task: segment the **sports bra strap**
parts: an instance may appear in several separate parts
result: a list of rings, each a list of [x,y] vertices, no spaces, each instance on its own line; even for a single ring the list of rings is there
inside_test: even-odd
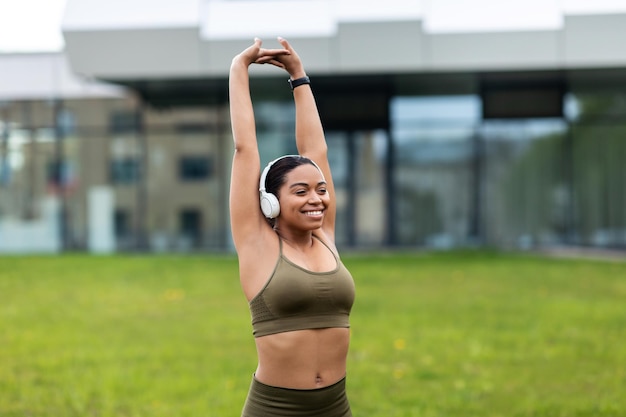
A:
[[[335,253],[330,247],[329,245],[325,243],[322,239],[315,235],[312,236],[315,238],[326,247],[337,261],[338,261],[338,257]]]
[[[282,257],[283,255],[283,241],[281,237],[277,234],[279,241],[279,256]]]

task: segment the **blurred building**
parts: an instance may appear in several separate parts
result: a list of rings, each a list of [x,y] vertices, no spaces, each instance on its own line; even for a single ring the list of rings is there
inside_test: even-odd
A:
[[[227,97],[230,59],[258,36],[274,47],[276,34],[290,39],[307,65],[326,131],[338,200],[338,244],[344,247],[396,246],[449,248],[473,245],[525,248],[565,245],[624,248],[626,244],[626,74],[626,50],[620,44],[626,33],[626,9],[596,14],[546,8],[538,25],[526,29],[502,15],[500,28],[447,30],[436,9],[425,10],[418,0],[375,2],[312,0],[183,0],[176,2],[69,0],[64,21],[65,52],[57,54],[0,55],[0,251],[8,231],[37,222],[46,207],[57,207],[56,244],[59,249],[87,249],[89,238],[89,191],[95,187],[108,186],[113,197],[113,229],[117,250],[229,250],[228,187],[232,152]],[[281,154],[294,153],[294,108],[285,74],[275,68],[255,66],[251,83],[263,164]]]

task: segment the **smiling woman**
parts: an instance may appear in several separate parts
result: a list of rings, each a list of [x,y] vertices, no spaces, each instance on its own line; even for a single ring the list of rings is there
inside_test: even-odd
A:
[[[235,154],[233,160],[230,203],[232,235],[238,255],[241,286],[249,304],[258,358],[258,363],[243,411],[242,417],[323,415],[330,417],[350,417],[351,413],[346,391],[345,378],[350,333],[349,317],[355,294],[353,278],[339,258],[335,244],[336,207],[333,183],[327,156],[327,145],[308,76],[298,55],[286,40],[279,38],[280,49],[264,49],[257,37],[254,44],[233,58],[230,71],[230,108]],[[257,178],[249,173],[261,171],[253,109],[250,95],[248,68],[253,63],[274,65],[288,72],[296,110],[296,145],[300,155],[287,155],[271,161]]]
[[[22,0],[18,1],[0,1],[0,15],[2,19],[0,26],[0,52],[32,52],[59,51],[63,49],[64,42],[61,31],[61,21],[66,0]]]
[[[298,176],[288,183],[288,193],[282,197],[286,198],[291,194],[297,194],[301,196],[306,196],[308,191],[312,191],[319,194],[322,198],[327,196],[327,184],[322,172],[316,164],[310,159],[297,155],[287,155],[270,162],[266,167],[261,175],[259,187],[262,212],[269,220],[277,218],[280,211],[279,195],[282,187],[287,181],[287,175],[293,176],[290,172],[301,165],[309,164],[313,166],[315,170],[308,169],[315,178],[309,183],[304,179],[297,181]],[[317,209],[325,209],[321,204],[322,200],[320,198],[320,204],[315,204]],[[270,224],[275,225],[273,221]]]

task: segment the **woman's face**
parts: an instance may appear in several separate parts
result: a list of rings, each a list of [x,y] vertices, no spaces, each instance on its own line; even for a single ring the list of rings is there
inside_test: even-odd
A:
[[[290,171],[285,177],[286,181],[281,187],[279,191],[279,199],[281,210],[279,217],[282,223],[288,223],[301,228],[310,230],[318,228],[322,226],[325,211],[328,206],[330,199],[326,186],[326,182],[320,171],[314,166],[308,163],[299,166]]]

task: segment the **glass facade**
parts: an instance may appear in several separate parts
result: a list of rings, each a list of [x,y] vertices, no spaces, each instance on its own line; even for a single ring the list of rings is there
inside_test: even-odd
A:
[[[568,245],[626,248],[626,113],[626,91],[621,85],[603,89],[572,87],[563,100],[563,117],[485,118],[482,94],[410,95],[399,90],[389,98],[389,128],[358,123],[336,124],[326,131],[338,205],[337,244],[344,247],[406,246],[443,249],[479,245],[516,248]],[[228,192],[232,146],[227,104],[156,109],[130,98],[10,101],[0,103],[0,241],[0,251],[19,250],[21,240],[40,240],[42,247],[86,251],[89,240],[89,192],[96,187],[107,186],[114,198],[112,221],[117,250],[187,251],[192,250],[231,250],[228,214]],[[254,100],[262,165],[280,155],[295,153],[293,101],[280,99]]]
[[[481,213],[484,240],[491,244],[503,247],[530,248],[540,245],[564,244],[567,231],[567,215],[569,200],[569,189],[564,169],[565,159],[567,126],[564,120],[554,119],[526,119],[513,121],[488,121],[482,124],[480,131],[483,168],[481,178],[483,203]]]
[[[51,228],[33,234],[66,250],[85,250],[88,244],[89,193],[94,187],[107,186],[113,195],[114,209],[111,214],[117,250],[201,250],[222,249],[229,246],[227,231],[227,191],[231,140],[226,125],[228,121],[222,108],[181,108],[166,110],[145,109],[131,98],[70,100],[62,102],[8,102],[0,109],[2,133],[0,145],[0,239],[19,235],[25,238],[48,216],[41,211],[49,207],[55,220]],[[10,250],[19,250],[20,245],[7,246]]]
[[[385,201],[387,197],[384,185],[388,138],[386,132],[382,130],[332,131],[326,133],[329,150],[329,161],[333,175],[336,190],[337,202],[337,223],[336,240],[338,245],[345,246],[381,246],[385,244],[387,235],[387,227],[385,214],[386,208]]]
[[[480,100],[475,96],[429,96],[423,97],[403,97],[392,100],[391,109],[395,153],[393,159],[394,171],[396,211],[393,215],[396,240],[395,244],[403,245],[448,248],[467,244],[471,241],[472,197],[476,189],[473,160],[473,145],[480,114]]]
[[[621,91],[617,88],[611,91],[592,91],[574,92],[572,98],[577,104],[578,111],[572,118],[569,140],[570,142],[572,205],[572,224],[571,237],[572,243],[598,247],[626,247],[626,152],[626,90],[621,85]]]

